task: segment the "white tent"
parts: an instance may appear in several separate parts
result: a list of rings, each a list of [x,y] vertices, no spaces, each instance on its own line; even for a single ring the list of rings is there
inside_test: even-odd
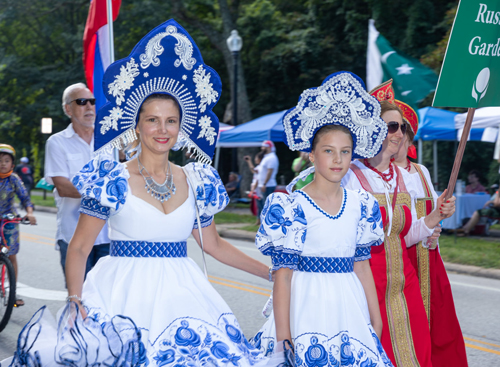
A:
[[[500,122],[500,107],[486,107],[475,110],[471,128],[474,129],[484,129],[481,139],[481,141],[496,143],[495,148],[494,159],[500,159],[500,138],[499,134]],[[467,114],[467,113],[455,115],[455,127],[457,130],[457,139],[460,139],[462,134]]]
[[[482,134],[481,141],[490,142],[496,142],[500,123],[500,107],[486,107],[475,110],[474,116],[471,128],[474,129],[484,129]],[[455,127],[457,130],[457,139],[459,140],[461,137],[467,114],[467,113],[455,115]]]

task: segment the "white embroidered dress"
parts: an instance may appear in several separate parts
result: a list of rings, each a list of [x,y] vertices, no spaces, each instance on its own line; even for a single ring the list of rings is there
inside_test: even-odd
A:
[[[164,214],[146,202],[133,195],[128,184],[129,174],[124,164],[97,158],[87,164],[72,182],[82,194],[81,213],[108,220],[111,243],[111,255],[101,259],[88,275],[83,287],[82,297],[88,310],[89,317],[84,321],[79,318],[76,327],[64,323],[67,313],[72,311],[70,306],[64,309],[58,325],[45,325],[44,308],[39,311],[21,333],[20,340],[29,340],[23,348],[19,348],[14,359],[14,366],[26,365],[20,361],[40,359],[42,366],[56,366],[58,362],[71,366],[110,365],[132,366],[137,365],[160,366],[251,366],[262,360],[262,355],[248,343],[229,307],[208,281],[203,273],[193,260],[186,256],[186,241],[192,232],[196,217],[195,204],[199,208],[202,227],[210,225],[214,214],[224,209],[229,200],[223,185],[216,171],[209,166],[192,163],[183,168],[195,186],[196,198],[190,187],[188,199],[172,213]]]
[[[384,351],[371,325],[366,298],[362,285],[353,270],[353,262],[369,259],[371,246],[381,245],[383,238],[382,220],[378,204],[371,195],[362,190],[354,191],[344,189],[342,206],[336,216],[324,212],[303,190],[297,190],[289,195],[279,193],[271,195],[267,200],[261,216],[262,224],[257,235],[256,244],[263,254],[271,256],[274,269],[286,267],[294,270],[291,283],[290,322],[291,333],[295,349],[296,367],[341,366],[392,366]],[[261,331],[250,341],[269,356],[276,347],[276,331],[273,311]]]

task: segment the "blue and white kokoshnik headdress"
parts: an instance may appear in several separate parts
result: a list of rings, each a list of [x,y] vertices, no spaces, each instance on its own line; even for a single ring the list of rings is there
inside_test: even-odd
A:
[[[326,125],[340,125],[349,129],[353,138],[353,158],[371,158],[378,154],[381,149],[384,140],[387,134],[387,125],[380,117],[381,109],[380,104],[377,99],[366,92],[364,83],[359,77],[349,72],[338,72],[327,77],[320,87],[305,90],[301,95],[297,106],[287,111],[283,117],[283,122],[285,138],[285,142],[291,150],[310,152],[315,133],[322,127]]]
[[[141,105],[147,97],[153,94],[168,94],[175,98],[179,104],[181,115],[180,129],[178,143],[195,153],[200,161],[206,163],[211,162],[218,136],[219,120],[212,110],[220,97],[222,87],[219,75],[211,68],[204,64],[200,51],[191,37],[175,20],[171,19],[152,30],[137,44],[129,56],[113,63],[104,74],[103,83],[104,92],[109,102],[98,111],[94,145],[96,153],[114,147],[121,149],[137,139],[135,130]]]

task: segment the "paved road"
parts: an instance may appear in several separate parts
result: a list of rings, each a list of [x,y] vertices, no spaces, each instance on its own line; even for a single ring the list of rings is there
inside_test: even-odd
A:
[[[19,291],[26,302],[26,306],[14,310],[11,320],[7,327],[0,335],[0,360],[10,356],[15,348],[18,334],[34,313],[45,304],[55,316],[58,309],[64,305],[65,289],[62,271],[59,264],[59,253],[54,249],[55,227],[55,214],[38,212],[37,217],[39,225],[35,227],[23,226],[21,235],[22,245],[19,257],[20,267]],[[500,367],[500,281],[456,274],[449,274],[454,294],[456,307],[466,342],[470,367]],[[270,293],[271,286],[266,280],[260,279],[224,265],[207,256],[207,264],[210,281],[227,302],[236,315],[244,332],[247,337],[253,336],[265,321],[260,312]],[[268,259],[260,254],[254,247],[252,243],[232,240],[233,244],[251,256],[268,264]],[[201,251],[191,238],[188,242],[188,254],[202,267]]]

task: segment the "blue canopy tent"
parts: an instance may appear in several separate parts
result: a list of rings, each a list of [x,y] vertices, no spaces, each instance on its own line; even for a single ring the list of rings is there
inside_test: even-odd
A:
[[[433,168],[433,173],[434,183],[437,182],[438,163],[437,150],[437,140],[451,141],[455,141],[459,140],[455,123],[455,117],[458,113],[431,107],[425,107],[418,110],[419,116],[419,128],[414,140],[418,140],[418,161],[421,165],[423,156],[422,141],[433,141],[433,159],[434,163]],[[478,141],[482,140],[484,129],[471,129],[470,137],[469,140]]]
[[[258,118],[237,126],[236,127],[221,134],[216,147],[255,147],[260,146],[263,141],[268,140],[275,142],[283,142],[283,133],[282,118],[286,111],[286,110],[262,116]]]
[[[232,129],[221,132],[217,144],[215,160],[215,167],[218,168],[220,153],[220,148],[253,147],[260,147],[263,141],[268,140],[275,142],[283,142],[283,133],[282,118],[287,110],[262,116],[258,118],[237,126]]]

